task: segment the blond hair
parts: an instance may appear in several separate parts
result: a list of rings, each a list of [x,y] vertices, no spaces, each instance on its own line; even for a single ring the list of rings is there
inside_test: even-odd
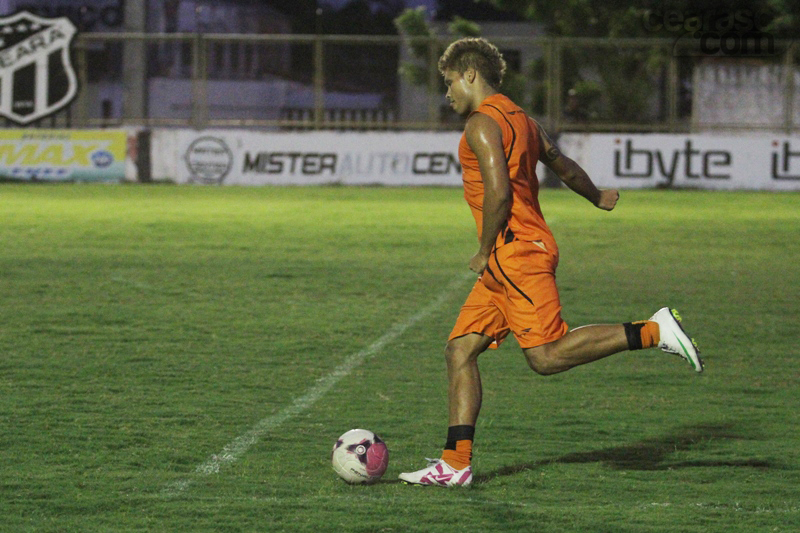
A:
[[[499,89],[506,71],[506,63],[496,46],[482,38],[462,38],[450,44],[440,58],[438,64],[438,69],[443,76],[446,70],[452,70],[462,74],[469,68],[473,68],[482,76],[485,81],[495,89]]]

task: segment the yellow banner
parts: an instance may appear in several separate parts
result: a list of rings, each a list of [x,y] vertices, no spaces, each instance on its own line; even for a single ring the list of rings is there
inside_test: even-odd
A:
[[[79,130],[11,129],[0,131],[0,177],[13,180],[32,181],[120,181],[124,179],[127,135],[123,130]]]

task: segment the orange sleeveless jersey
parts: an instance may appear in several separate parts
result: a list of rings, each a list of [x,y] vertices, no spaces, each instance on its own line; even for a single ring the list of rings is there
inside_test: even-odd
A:
[[[539,136],[535,122],[520,108],[507,97],[499,93],[486,98],[475,112],[485,114],[494,119],[501,128],[504,150],[508,166],[513,199],[510,215],[507,224],[518,239],[529,241],[542,241],[550,251],[557,253],[555,240],[543,217],[538,199],[539,183],[536,174],[536,165],[539,159]],[[469,146],[464,133],[459,144],[459,159],[461,164],[465,198],[475,219],[479,238],[482,231],[482,210],[484,187],[477,157]]]

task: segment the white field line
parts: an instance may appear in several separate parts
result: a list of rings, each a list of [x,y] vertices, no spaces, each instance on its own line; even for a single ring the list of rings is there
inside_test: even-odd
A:
[[[350,355],[336,368],[326,376],[322,378],[303,395],[297,398],[288,406],[279,412],[261,420],[249,430],[229,443],[219,452],[197,466],[189,478],[169,484],[163,492],[168,496],[177,495],[185,491],[196,480],[218,472],[223,465],[234,463],[267,434],[287,421],[312,407],[319,399],[329,391],[343,378],[349,375],[354,369],[379,352],[388,344],[397,339],[411,327],[432,314],[468,279],[474,278],[474,274],[458,276],[433,300],[415,314],[403,321],[395,324],[379,338],[366,348]]]

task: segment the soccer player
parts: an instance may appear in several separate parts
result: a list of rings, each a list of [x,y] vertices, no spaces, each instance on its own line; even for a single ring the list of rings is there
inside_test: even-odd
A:
[[[489,348],[498,346],[511,331],[520,345],[531,369],[542,375],[556,374],[622,351],[657,347],[686,359],[698,373],[704,370],[695,345],[682,328],[676,311],[665,306],[647,320],[617,324],[589,325],[570,330],[561,317],[561,306],[554,276],[559,257],[556,242],[542,215],[538,199],[537,160],[549,167],[567,186],[599,208],[610,212],[618,204],[618,190],[599,190],[578,164],[560,152],[541,127],[499,90],[507,65],[496,47],[483,38],[464,38],[450,44],[437,64],[447,87],[446,97],[455,111],[467,118],[459,149],[465,198],[476,221],[480,247],[468,265],[479,276],[459,314],[445,349],[448,376],[449,424],[444,453],[425,468],[398,476],[405,483],[446,487],[470,484],[472,480],[472,444],[481,403],[482,388],[477,361],[479,355]]]

